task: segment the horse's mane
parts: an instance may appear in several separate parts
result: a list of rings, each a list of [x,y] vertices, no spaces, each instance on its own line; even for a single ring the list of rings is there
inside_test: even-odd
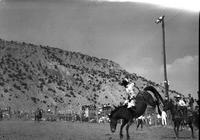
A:
[[[110,116],[112,117],[113,114],[121,108],[125,108],[125,105],[118,105],[120,106],[115,106],[114,110],[112,110]]]

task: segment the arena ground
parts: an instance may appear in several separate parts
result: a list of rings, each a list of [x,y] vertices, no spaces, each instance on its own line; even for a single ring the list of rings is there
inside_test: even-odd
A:
[[[43,121],[39,123],[38,122],[30,121],[1,121],[0,124],[0,140],[119,140],[119,124],[118,126],[117,133],[116,131],[113,135],[110,131],[109,125],[108,123],[104,124],[91,123],[69,122],[64,121],[60,122],[49,122]],[[136,126],[134,123],[130,128],[130,134],[131,140],[171,140],[175,139],[175,135],[172,128],[168,127],[154,126],[150,127],[146,127],[144,126],[143,130],[140,129],[136,130]],[[180,132],[180,140],[190,140],[191,138],[190,139],[191,134],[189,130],[185,129]],[[198,140],[199,138],[199,131],[195,130],[195,139],[193,140]],[[125,135],[125,131],[124,129],[124,133]],[[126,139],[125,136],[124,139]]]

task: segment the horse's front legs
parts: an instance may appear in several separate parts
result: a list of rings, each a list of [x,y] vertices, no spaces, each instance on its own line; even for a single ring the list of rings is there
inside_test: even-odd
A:
[[[133,120],[130,120],[127,125],[126,128],[127,140],[131,139],[130,138],[129,133],[129,128],[133,122]]]
[[[180,122],[174,122],[174,130],[176,137],[177,140],[179,137],[179,132]]]
[[[120,128],[120,139],[123,138],[123,128],[127,123],[128,121],[123,119],[122,122],[122,124]]]

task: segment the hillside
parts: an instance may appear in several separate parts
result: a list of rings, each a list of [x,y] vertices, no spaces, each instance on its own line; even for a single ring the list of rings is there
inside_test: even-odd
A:
[[[71,109],[78,111],[82,105],[88,105],[93,104],[97,105],[108,104],[118,104],[124,100],[125,92],[124,88],[119,85],[120,80],[126,75],[127,75],[135,82],[137,87],[142,90],[147,85],[153,85],[163,95],[164,90],[162,86],[135,74],[129,73],[114,62],[106,59],[101,59],[76,52],[65,51],[60,49],[47,46],[38,46],[33,44],[13,41],[7,41],[0,39],[0,107],[6,107],[10,106],[13,110],[25,110],[23,111],[33,110],[38,107],[45,109],[57,106],[59,110],[64,111]],[[170,90],[169,95],[177,94],[177,92]]]

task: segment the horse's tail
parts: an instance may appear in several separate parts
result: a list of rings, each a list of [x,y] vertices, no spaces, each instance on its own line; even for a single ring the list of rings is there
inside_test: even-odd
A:
[[[148,86],[144,88],[144,91],[151,91],[153,93],[157,100],[156,102],[157,104],[159,114],[161,114],[161,112],[159,106],[159,99],[164,106],[164,102],[162,97],[156,89],[152,86]]]
[[[145,91],[149,91],[153,92],[157,100],[158,99],[159,100],[160,98],[161,103],[164,104],[164,101],[162,97],[156,89],[152,86],[148,86],[144,88]]]

